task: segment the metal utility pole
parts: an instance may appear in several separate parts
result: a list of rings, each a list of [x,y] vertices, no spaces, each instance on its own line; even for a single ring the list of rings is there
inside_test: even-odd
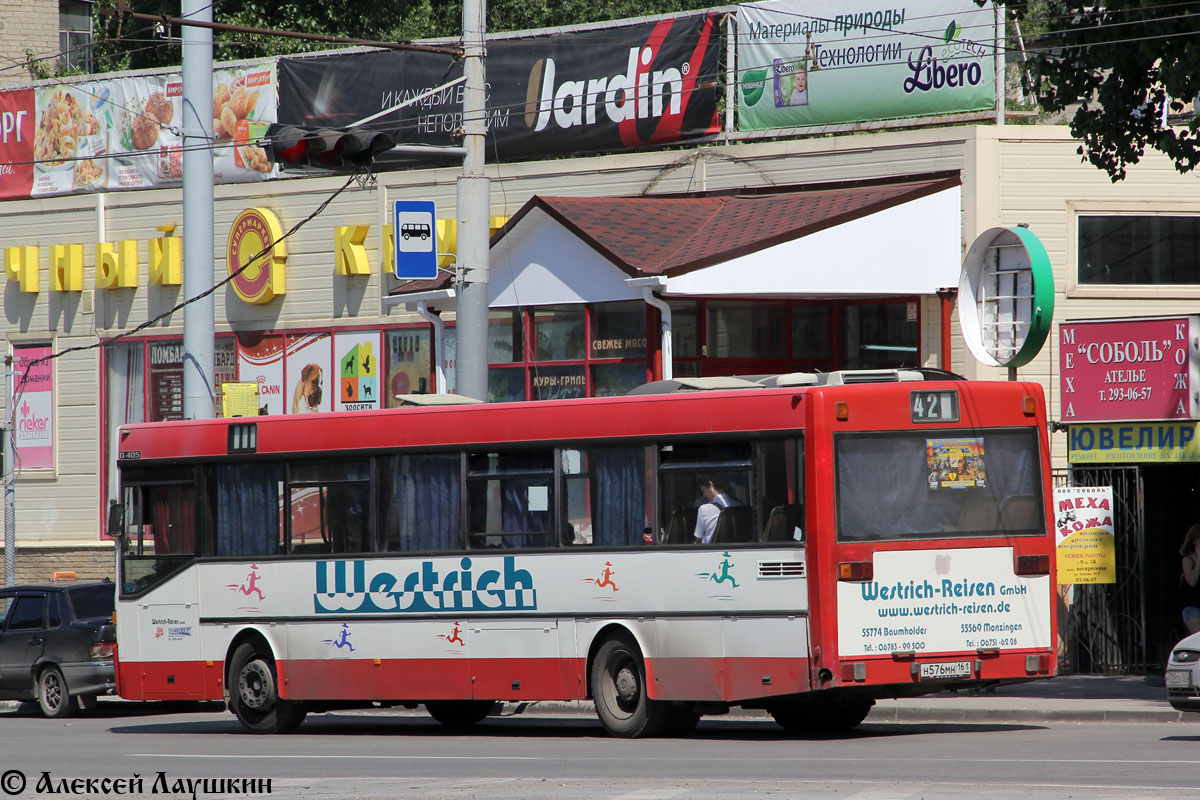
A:
[[[1004,10],[997,4],[993,2],[994,24],[995,28],[994,35],[994,65],[996,89],[996,126],[1005,126],[1006,108],[1006,46]]]
[[[16,556],[15,529],[15,459],[14,428],[16,416],[13,401],[13,386],[15,362],[11,355],[4,358],[4,375],[6,422],[4,429],[3,456],[4,530],[4,586],[11,586],[15,584]]]
[[[482,400],[487,400],[487,343],[489,296],[489,249],[490,181],[484,173],[486,136],[484,43],[486,0],[465,0],[463,7],[463,41],[465,86],[463,104],[463,125],[465,154],[462,173],[457,183],[458,265],[460,269],[457,316],[456,390],[458,394]]]
[[[213,133],[212,129],[213,81],[212,55],[213,33],[210,27],[182,26],[183,134],[183,296],[194,299],[213,288],[214,248]],[[183,410],[186,419],[208,419],[214,416],[213,378],[214,370],[214,299],[211,293],[184,307]],[[212,23],[212,3],[205,0],[182,0],[182,16],[192,20]]]

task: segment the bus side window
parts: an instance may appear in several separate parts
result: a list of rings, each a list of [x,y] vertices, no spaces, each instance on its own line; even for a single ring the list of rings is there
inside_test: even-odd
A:
[[[218,556],[239,556],[270,555],[283,552],[283,543],[280,510],[282,503],[281,465],[275,463],[219,465],[216,469],[216,530],[214,554]]]
[[[445,551],[462,549],[461,514],[461,456],[457,453],[442,454],[400,455],[379,458],[377,467],[380,505],[381,551]]]
[[[803,488],[802,473],[803,463],[802,440],[787,439],[783,440],[766,440],[760,443],[758,466],[760,492],[759,499],[761,518],[765,520],[762,528],[758,535],[758,540],[764,542],[803,541]]]
[[[718,541],[716,528],[706,527],[709,543],[748,542],[756,539],[763,514],[755,497],[761,495],[760,480],[753,468],[755,458],[752,443],[746,440],[710,443],[665,443],[658,446],[658,502],[660,529],[658,541],[662,544],[692,544],[697,542],[697,519],[702,508],[710,503],[719,507],[744,507],[745,510],[731,513]],[[710,500],[701,487],[710,481],[718,496]],[[707,512],[708,525],[720,525],[720,519]]]
[[[468,457],[468,501],[469,547],[476,548],[555,547],[560,538],[554,530],[555,504],[553,450],[472,453]]]
[[[585,451],[564,449],[560,452],[563,492],[564,545],[594,545],[606,547],[639,546],[647,543],[646,529],[652,523],[647,514],[647,475],[648,447],[599,447]]]
[[[364,459],[314,460],[290,463],[288,482],[288,552],[312,554],[339,553],[360,553],[374,549],[370,495],[370,462]]]

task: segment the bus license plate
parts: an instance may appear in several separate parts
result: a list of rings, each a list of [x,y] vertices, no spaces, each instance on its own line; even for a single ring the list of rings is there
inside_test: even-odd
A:
[[[1189,687],[1191,684],[1191,675],[1189,671],[1181,670],[1168,670],[1165,674],[1165,685],[1170,688]]]
[[[957,662],[929,663],[920,663],[920,679],[938,679],[963,678],[971,676],[971,661],[959,661]]]

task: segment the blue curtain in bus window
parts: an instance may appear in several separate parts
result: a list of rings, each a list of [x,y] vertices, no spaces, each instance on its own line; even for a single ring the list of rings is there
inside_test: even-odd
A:
[[[277,469],[272,465],[244,464],[217,467],[217,480],[216,556],[270,555],[279,552],[280,512],[280,501]]]
[[[644,452],[642,448],[595,449],[589,453],[595,477],[595,506],[593,510],[593,544],[599,546],[629,546],[643,543],[645,486]]]
[[[386,550],[420,551],[455,550],[463,548],[460,519],[460,457],[456,454],[424,456],[402,456],[381,461],[385,465],[391,463],[393,505],[388,509],[384,532]]]

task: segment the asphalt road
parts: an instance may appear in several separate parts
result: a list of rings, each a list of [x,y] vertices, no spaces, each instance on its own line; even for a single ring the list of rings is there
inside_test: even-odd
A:
[[[633,800],[767,797],[872,800],[971,798],[1200,798],[1200,728],[1176,723],[865,723],[851,735],[832,739],[792,739],[771,722],[746,719],[708,719],[688,738],[627,741],[609,738],[593,718],[578,716],[530,716],[490,718],[466,735],[451,733],[422,714],[388,711],[332,713],[312,716],[297,733],[285,736],[250,736],[226,713],[172,713],[153,705],[102,703],[100,710],[59,722],[16,712],[0,713],[0,796],[43,797],[52,793],[36,790],[45,773],[61,798],[64,779],[141,778],[143,795],[161,797],[192,796],[175,790],[183,779],[271,778],[271,795],[290,798],[614,798]],[[129,796],[110,788],[83,796]],[[245,796],[200,790],[196,797]]]

